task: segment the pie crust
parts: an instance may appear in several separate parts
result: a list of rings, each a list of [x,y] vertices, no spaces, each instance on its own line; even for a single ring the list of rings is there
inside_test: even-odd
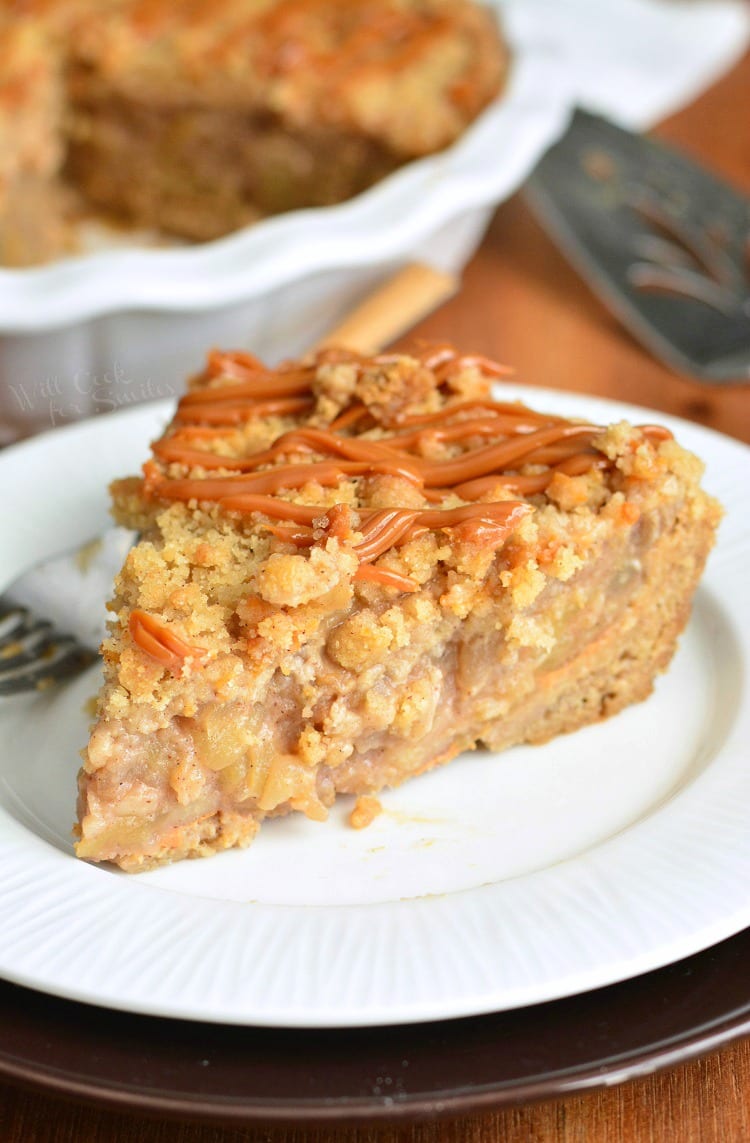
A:
[[[78,856],[134,869],[250,843],[263,819],[295,810],[322,821],[338,793],[371,797],[481,744],[495,752],[520,742],[538,743],[608,716],[647,696],[672,656],[719,521],[720,507],[699,487],[702,465],[659,426],[599,426],[532,411],[491,389],[505,371],[491,361],[444,346],[427,346],[407,355],[383,354],[369,359],[337,349],[272,369],[246,354],[214,352],[188,392],[142,473],[113,485],[115,517],[141,533],[115,585],[110,635],[103,645],[105,682],[79,782]]]

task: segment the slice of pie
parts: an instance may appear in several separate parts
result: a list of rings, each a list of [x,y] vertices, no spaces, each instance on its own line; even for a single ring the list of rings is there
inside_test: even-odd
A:
[[[132,870],[250,843],[263,819],[295,810],[323,820],[337,793],[369,795],[419,774],[481,744],[495,750],[577,729],[645,698],[674,652],[720,516],[719,506],[698,487],[703,466],[661,427],[620,424],[604,428],[534,411],[493,394],[490,383],[504,371],[487,359],[441,346],[368,358],[334,350],[272,370],[244,353],[213,353],[138,477],[114,484],[115,518],[141,533],[117,581],[110,635],[103,645],[105,682],[80,778],[77,854]]]

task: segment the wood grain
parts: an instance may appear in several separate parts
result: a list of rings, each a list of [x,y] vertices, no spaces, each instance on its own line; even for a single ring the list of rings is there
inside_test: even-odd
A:
[[[656,361],[622,328],[574,272],[534,218],[520,194],[499,208],[482,246],[466,271],[461,293],[417,327],[413,334],[426,338],[449,339],[513,365],[518,380],[526,384],[584,392],[620,399],[694,420],[750,442],[750,385],[714,386],[681,376]],[[750,54],[730,74],[692,106],[660,126],[654,134],[683,148],[750,193],[750,130],[747,123],[750,104]]]
[[[750,1042],[745,1041],[705,1059],[662,1074],[584,1096],[527,1107],[511,1108],[499,1113],[375,1129],[363,1127],[333,1132],[322,1129],[238,1129],[153,1120],[76,1105],[0,1085],[0,1103],[6,1115],[3,1143],[252,1143],[402,1143],[487,1143],[492,1139],[508,1143],[734,1143],[750,1140],[750,1103],[746,1079],[750,1073]]]
[[[710,387],[679,376],[656,363],[623,331],[571,270],[531,216],[519,195],[499,209],[486,239],[467,272],[462,293],[417,327],[419,336],[445,339],[513,363],[525,383],[599,394],[674,413],[750,441],[750,390],[746,387]],[[319,1143],[334,1138],[340,1143],[479,1143],[492,1139],[515,1143],[737,1143],[750,1140],[750,1042],[744,1041],[697,1062],[621,1086],[555,1102],[474,1117],[376,1130],[360,1129],[334,1133],[318,1130],[265,1131],[228,1129],[164,1122],[103,1111],[0,1085],[1,1140],[5,1143],[227,1143],[238,1140],[277,1143]],[[750,55],[709,93],[659,128],[657,135],[680,144],[743,188],[750,191],[750,133],[747,129],[747,110],[750,105]]]

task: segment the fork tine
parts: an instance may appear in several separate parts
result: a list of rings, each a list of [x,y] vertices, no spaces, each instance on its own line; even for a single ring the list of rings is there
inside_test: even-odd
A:
[[[5,645],[11,642],[23,639],[30,630],[43,626],[46,621],[35,619],[27,609],[13,605],[7,605],[0,599],[0,656]],[[47,623],[48,628],[52,625]]]
[[[0,661],[31,649],[43,638],[52,631],[52,625],[49,621],[36,616],[26,608],[0,599]]]
[[[79,673],[96,661],[97,656],[71,639],[70,641],[60,641],[50,645],[49,657],[26,662],[12,668],[0,668],[0,696],[4,697],[16,694],[43,690],[54,684]]]
[[[52,683],[73,677],[97,660],[96,650],[105,633],[105,610],[101,603],[135,538],[135,533],[114,526],[77,550],[57,554],[29,568],[11,584],[4,586],[0,601],[0,697],[46,688]]]
[[[54,683],[79,672],[95,661],[97,656],[79,643],[74,637],[55,632],[49,622],[37,619],[24,608],[12,606],[5,611],[0,605],[0,696],[44,689]]]

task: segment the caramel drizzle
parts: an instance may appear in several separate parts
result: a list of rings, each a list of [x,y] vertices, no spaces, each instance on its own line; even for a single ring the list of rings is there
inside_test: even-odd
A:
[[[285,399],[271,400],[264,402],[243,401],[220,403],[214,406],[178,409],[174,421],[180,425],[200,425],[229,426],[242,424],[252,416],[287,416],[308,411],[313,403],[311,399],[303,397],[293,397]]]
[[[486,376],[497,378],[506,378],[513,375],[513,369],[484,356],[477,354],[458,354],[450,343],[432,345],[411,350],[409,355],[416,357],[423,367],[432,371],[438,381],[442,383],[451,376],[468,368],[477,368]],[[374,364],[385,365],[398,361],[400,354],[382,353],[373,358]],[[366,359],[360,356],[357,360],[363,364]]]
[[[363,539],[353,548],[362,563],[370,563],[391,548],[406,543],[425,531],[451,529],[459,538],[488,547],[498,548],[511,532],[531,511],[530,506],[513,501],[483,504],[479,510],[473,505],[466,505],[451,509],[409,509],[399,508],[372,510],[361,513],[363,520],[361,528]]]
[[[485,546],[498,547],[532,510],[529,505],[515,501],[502,501],[477,505],[465,505],[450,509],[416,509],[396,508],[355,510],[360,522],[355,530],[361,532],[362,540],[352,548],[362,564],[370,563],[392,548],[403,545],[425,531],[436,529],[454,529],[461,538]],[[261,515],[283,523],[267,525],[268,530],[284,541],[298,547],[308,547],[331,530],[332,508],[299,504],[262,493],[237,491],[218,488],[200,496],[201,500],[217,503],[222,510],[247,515]],[[196,499],[192,481],[174,482],[179,488],[170,487],[167,499],[185,502]]]
[[[411,579],[385,568],[372,566],[371,564],[360,564],[354,578],[363,581],[373,582],[392,587],[402,592],[414,592],[418,590],[418,585]]]
[[[145,611],[135,608],[129,615],[129,631],[133,640],[144,652],[174,675],[179,675],[187,658],[191,658],[200,661],[205,655],[204,649],[192,646],[177,635],[161,620]]]
[[[159,485],[158,496],[168,499],[216,501],[248,491],[271,494],[300,488],[311,482],[333,487],[344,476],[390,475],[400,477],[422,489],[440,489],[445,496],[451,490],[463,499],[475,499],[489,488],[507,484],[517,486],[520,474],[508,470],[527,465],[546,465],[548,484],[559,465],[575,458],[584,458],[591,468],[601,456],[590,443],[603,429],[595,425],[559,422],[531,431],[517,431],[508,439],[472,450],[452,459],[434,461],[404,452],[398,435],[384,441],[342,437],[322,429],[303,428],[281,435],[273,447],[248,457],[233,459],[186,446],[169,438],[155,443],[154,452],[162,461],[210,470],[231,468],[236,475],[207,479],[189,478],[164,481]],[[284,458],[302,453],[328,455],[336,460],[301,463],[277,463]],[[458,425],[452,427],[451,439],[477,435],[473,422],[466,422],[468,433]],[[657,426],[643,426],[643,432],[651,439],[665,439],[667,431]],[[476,486],[477,479],[490,477],[491,484]]]
[[[451,403],[436,412],[406,415],[396,412],[380,424],[388,435],[376,440],[340,435],[371,415],[359,402],[343,410],[327,429],[301,426],[280,435],[271,447],[247,457],[226,457],[196,446],[220,430],[207,426],[228,425],[271,413],[294,414],[313,405],[311,386],[318,365],[325,361],[350,363],[358,367],[389,364],[398,358],[386,353],[369,360],[346,351],[326,350],[309,367],[291,363],[271,371],[250,355],[212,353],[202,379],[209,387],[189,393],[179,404],[174,434],[153,444],[154,455],[162,462],[210,472],[228,471],[230,475],[172,478],[148,469],[147,494],[168,501],[216,503],[223,511],[267,517],[267,530],[294,547],[310,546],[325,534],[333,534],[332,509],[295,503],[279,497],[311,483],[335,488],[342,479],[387,475],[408,481],[429,501],[438,504],[451,494],[470,502],[460,507],[359,509],[352,529],[363,536],[354,549],[361,563],[358,578],[389,584],[402,590],[416,590],[414,582],[389,569],[369,567],[379,556],[428,530],[451,529],[467,541],[497,549],[532,508],[516,501],[482,502],[480,498],[504,490],[527,496],[544,492],[557,473],[573,476],[612,464],[592,443],[603,428],[534,412],[521,405],[481,398]],[[480,356],[459,356],[451,346],[441,345],[419,349],[415,356],[444,384],[458,371],[473,366],[492,376],[506,376],[507,369]],[[452,459],[432,460],[420,454],[433,442],[463,445],[466,450]],[[647,439],[658,442],[672,435],[660,426],[640,426]],[[229,377],[235,383],[212,388],[211,381]],[[526,466],[540,466],[540,472],[518,472]],[[476,446],[486,437],[502,439]]]
[[[312,404],[310,388],[318,365],[323,362],[345,362],[361,367],[367,364],[387,365],[398,359],[398,355],[383,353],[369,360],[362,355],[330,348],[318,354],[316,361],[308,366],[300,366],[296,363],[282,364],[274,371],[248,353],[211,351],[206,368],[197,378],[198,383],[209,386],[191,391],[180,401],[175,418],[177,424],[203,424],[230,425],[261,415],[292,415],[308,410]],[[448,344],[417,349],[413,353],[423,367],[431,370],[441,384],[465,368],[474,367],[491,377],[508,377],[513,371],[481,355],[460,355]],[[233,379],[237,384],[212,387],[210,381]],[[260,404],[261,399],[266,399],[267,404]]]

